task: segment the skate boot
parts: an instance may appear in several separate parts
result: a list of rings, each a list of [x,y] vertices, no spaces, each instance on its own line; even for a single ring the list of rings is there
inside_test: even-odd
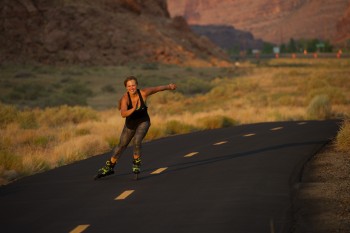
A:
[[[132,169],[134,174],[135,174],[135,178],[137,181],[138,177],[139,172],[140,174],[141,161],[140,157],[136,159],[133,159],[133,165]]]
[[[114,169],[113,169],[116,163],[112,163],[109,159],[107,162],[106,160],[106,165],[100,169],[99,168],[98,173],[95,177],[95,179],[97,179],[110,175],[114,174]]]

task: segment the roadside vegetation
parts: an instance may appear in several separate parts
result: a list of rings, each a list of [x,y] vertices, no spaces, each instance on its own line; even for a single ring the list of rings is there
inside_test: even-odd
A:
[[[126,76],[131,75],[138,77],[140,87],[160,85],[174,82],[179,86],[176,92],[163,92],[151,97],[148,102],[152,126],[145,140],[151,140],[171,135],[258,122],[299,120],[319,120],[336,118],[345,120],[336,140],[337,148],[349,151],[350,83],[350,60],[344,59],[275,59],[270,60],[236,62],[235,66],[227,68],[203,68],[168,66],[150,64],[120,67],[57,67],[28,65],[19,67],[8,65],[0,66],[0,184],[5,184],[12,180],[67,164],[109,151],[118,143],[118,137],[124,122],[117,109],[117,102],[124,92],[123,81]]]

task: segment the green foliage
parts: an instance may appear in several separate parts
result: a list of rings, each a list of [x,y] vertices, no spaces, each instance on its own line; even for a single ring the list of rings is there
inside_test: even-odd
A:
[[[274,45],[270,43],[265,42],[263,43],[262,54],[271,54],[273,53],[273,49]]]
[[[331,104],[329,97],[325,95],[318,95],[313,98],[307,108],[307,115],[309,119],[318,119],[316,120],[323,119],[329,119],[332,113]]]
[[[331,45],[329,41],[325,41],[317,39],[304,39],[294,40],[292,37],[287,44],[281,44],[280,47],[281,53],[291,53],[302,52],[305,50],[312,53],[315,52],[332,52],[333,50],[333,45]]]

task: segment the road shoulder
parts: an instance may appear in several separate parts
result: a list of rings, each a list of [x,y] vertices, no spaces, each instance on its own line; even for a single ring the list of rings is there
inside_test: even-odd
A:
[[[306,165],[302,175],[302,179],[294,198],[294,211],[295,223],[293,233],[302,233],[313,232],[324,233],[335,232],[350,233],[350,158],[349,154],[334,151],[334,146],[330,144],[324,149],[310,160]]]

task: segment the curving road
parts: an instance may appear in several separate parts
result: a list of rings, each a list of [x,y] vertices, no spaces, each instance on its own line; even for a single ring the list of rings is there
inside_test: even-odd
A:
[[[205,131],[170,137],[145,143],[143,147],[143,170],[138,181],[133,180],[131,169],[131,148],[128,148],[116,168],[116,174],[97,181],[92,180],[96,171],[110,155],[101,155],[47,172],[24,178],[9,185],[0,188],[0,232],[5,233],[29,232],[36,233],[62,233],[66,232],[103,233],[111,232],[128,233],[140,232],[145,233],[221,233],[289,232],[293,223],[292,193],[297,187],[303,166],[306,162],[336,135],[339,125],[338,121],[308,121],[304,122],[279,122],[245,125],[229,128]]]

